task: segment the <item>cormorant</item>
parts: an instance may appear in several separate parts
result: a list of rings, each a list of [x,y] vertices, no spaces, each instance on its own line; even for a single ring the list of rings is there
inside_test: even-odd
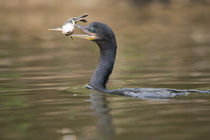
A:
[[[116,56],[117,46],[115,35],[111,28],[106,25],[106,24],[98,22],[93,22],[86,26],[82,26],[77,24],[75,24],[76,27],[82,30],[85,34],[72,34],[69,36],[73,37],[77,37],[87,39],[95,42],[98,46],[100,50],[100,56],[98,65],[90,80],[90,84],[86,87],[89,88],[94,89],[102,92],[120,95],[124,95],[133,97],[142,98],[164,98],[173,97],[181,95],[185,95],[192,92],[197,93],[210,93],[210,90],[182,90],[174,89],[152,88],[126,88],[114,90],[108,90],[106,87],[109,77],[112,72]]]

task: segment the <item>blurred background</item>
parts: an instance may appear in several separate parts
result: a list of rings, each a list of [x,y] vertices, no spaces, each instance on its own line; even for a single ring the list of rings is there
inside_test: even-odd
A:
[[[194,139],[203,137],[207,138],[210,128],[209,111],[205,110],[209,108],[209,97],[193,97],[187,104],[165,103],[169,106],[164,106],[165,102],[151,102],[123,97],[109,96],[105,99],[104,95],[94,97],[93,102],[84,86],[88,81],[97,64],[99,53],[98,49],[93,42],[76,38],[72,40],[57,32],[48,31],[47,29],[61,26],[68,18],[88,13],[88,22],[99,21],[109,25],[115,33],[118,45],[117,58],[114,70],[108,84],[108,88],[137,87],[147,87],[189,89],[209,89],[210,77],[210,0],[94,0],[0,0],[0,124],[0,139],[80,139],[94,139],[101,138],[108,139],[112,138],[119,139],[157,138],[157,136],[167,139],[173,137],[177,139],[185,138]],[[167,120],[167,125],[163,121],[170,112],[160,112],[164,110],[172,110],[173,116]],[[196,114],[191,108],[193,103],[200,114]],[[187,125],[197,126],[196,128],[188,130]],[[203,131],[196,132],[198,125]],[[103,102],[99,105],[95,105],[95,101],[99,102]],[[176,134],[185,130],[185,134]],[[102,118],[98,123],[95,118]],[[99,109],[93,107],[102,105]],[[201,113],[204,118],[199,119]],[[138,108],[145,107],[144,111]],[[206,103],[195,104],[202,101]],[[155,109],[158,114],[153,114]],[[161,108],[156,108],[158,104]],[[102,114],[100,110],[105,110]],[[174,125],[174,121],[179,123]],[[98,133],[96,128],[100,128]],[[133,111],[129,112],[127,108]]]
[[[178,88],[191,88],[192,84],[194,88],[199,88],[208,86],[209,80],[209,49],[210,39],[209,0],[132,0],[128,1],[124,0],[119,0],[115,1],[109,0],[106,1],[94,0],[87,1],[83,0],[72,1],[62,0],[38,1],[30,0],[8,0],[6,1],[0,1],[1,9],[0,20],[1,63],[1,67],[6,67],[13,66],[10,70],[17,74],[25,75],[30,74],[31,70],[45,67],[49,73],[57,69],[52,75],[67,76],[72,76],[81,82],[80,84],[88,82],[89,77],[92,73],[97,63],[98,51],[94,44],[85,40],[77,39],[73,41],[59,33],[47,31],[48,28],[60,27],[63,23],[67,19],[73,16],[78,16],[85,13],[89,13],[88,22],[99,21],[108,24],[114,31],[116,35],[118,43],[118,52],[116,66],[112,76],[111,85],[120,87],[125,85],[134,86],[140,86],[175,87],[179,84]],[[42,75],[42,72],[32,74]],[[76,75],[83,77],[77,79]],[[81,58],[85,56],[85,60]]]

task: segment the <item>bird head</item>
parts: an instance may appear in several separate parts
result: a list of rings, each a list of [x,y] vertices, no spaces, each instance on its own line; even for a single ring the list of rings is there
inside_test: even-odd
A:
[[[114,39],[115,41],[115,36],[113,32],[110,27],[109,28],[106,24],[98,22],[94,22],[90,23],[90,24],[86,26],[82,26],[77,24],[74,25],[85,33],[86,34],[72,34],[69,36],[73,37],[77,37],[82,38],[93,41],[97,43],[98,43],[102,41],[110,41]]]

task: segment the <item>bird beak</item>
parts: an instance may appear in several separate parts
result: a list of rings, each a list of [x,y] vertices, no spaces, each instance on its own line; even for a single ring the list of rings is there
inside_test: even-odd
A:
[[[96,34],[89,31],[87,27],[88,26],[83,26],[76,24],[74,25],[79,29],[80,29],[85,33],[87,34],[73,34],[69,35],[72,37],[76,37],[85,39],[90,40],[94,40],[98,38]]]

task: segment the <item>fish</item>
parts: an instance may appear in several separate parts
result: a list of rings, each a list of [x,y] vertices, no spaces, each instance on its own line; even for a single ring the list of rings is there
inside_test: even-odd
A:
[[[88,15],[89,14],[84,14],[78,17],[74,17],[70,18],[66,21],[64,23],[60,29],[60,27],[49,29],[48,30],[54,31],[58,31],[62,32],[65,36],[67,36],[71,35],[74,31],[74,27],[76,23],[80,21],[85,23],[87,22],[86,18]],[[73,39],[72,36],[71,38]]]

